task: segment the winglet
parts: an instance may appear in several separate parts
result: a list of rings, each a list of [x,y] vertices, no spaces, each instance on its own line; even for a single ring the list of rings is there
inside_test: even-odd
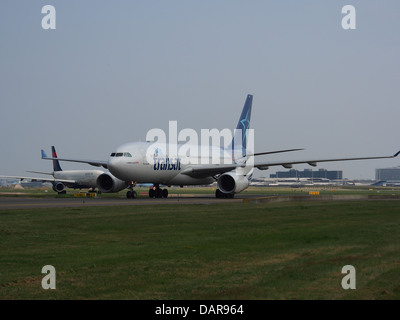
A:
[[[41,158],[43,159],[48,158],[48,157],[43,149],[41,151]]]
[[[397,157],[400,153],[400,151],[398,151],[395,155],[391,156],[394,158]]]

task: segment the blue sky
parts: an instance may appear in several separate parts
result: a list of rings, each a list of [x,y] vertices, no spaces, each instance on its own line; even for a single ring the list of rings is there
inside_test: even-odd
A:
[[[398,120],[400,116],[400,40],[400,3],[394,0],[332,1],[236,1],[232,0],[196,1],[19,1],[3,0],[0,4],[0,116],[1,135],[0,174],[21,175],[27,170],[50,171],[50,163],[40,159],[40,149],[44,148],[49,154],[50,145],[55,145],[60,156],[82,158],[105,159],[118,146],[129,141],[144,140],[148,130],[155,128],[167,129],[169,120],[178,120],[178,129],[234,128],[247,94],[254,94],[251,126],[255,131],[255,146],[257,152],[288,148],[306,148],[298,153],[264,156],[266,160],[286,160],[357,156],[391,155],[400,149],[398,138]],[[351,178],[374,178],[375,168],[398,166],[397,160],[386,160],[323,164],[316,167],[344,171],[344,176]],[[48,3],[56,8],[56,30],[43,30],[41,8]],[[342,7],[349,4],[356,8],[356,30],[342,30]],[[84,165],[65,163],[64,168],[89,168]],[[276,170],[272,169],[256,174],[265,177]],[[301,170],[306,166],[295,166]]]

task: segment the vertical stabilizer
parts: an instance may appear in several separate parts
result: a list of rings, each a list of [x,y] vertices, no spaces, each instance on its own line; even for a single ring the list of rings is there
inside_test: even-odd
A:
[[[62,169],[58,160],[53,160],[53,170],[56,171],[62,171]],[[54,146],[50,147],[52,148],[52,156],[53,158],[57,158],[57,154]]]
[[[252,105],[253,95],[249,94],[246,99],[243,109],[236,128],[234,134],[231,145],[232,145],[232,158],[235,163],[237,158],[246,157],[247,147],[247,140],[248,130],[250,126],[250,122]]]

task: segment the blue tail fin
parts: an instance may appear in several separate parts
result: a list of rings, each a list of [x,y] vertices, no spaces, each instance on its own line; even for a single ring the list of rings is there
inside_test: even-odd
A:
[[[53,170],[56,171],[62,171],[62,169],[60,165],[58,160],[53,160]],[[50,147],[52,148],[52,156],[53,158],[57,158],[57,154],[54,146]]]
[[[246,156],[247,144],[247,135],[250,124],[251,113],[253,96],[249,94],[246,99],[242,112],[235,131],[234,136],[232,140],[232,156],[234,160],[239,153],[240,155],[240,147],[241,149],[241,156],[244,157]]]

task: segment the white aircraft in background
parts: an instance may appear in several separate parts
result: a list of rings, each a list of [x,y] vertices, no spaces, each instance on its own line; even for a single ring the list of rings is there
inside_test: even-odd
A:
[[[60,194],[66,193],[65,189],[67,187],[75,189],[86,189],[86,188],[94,190],[98,187],[97,180],[102,176],[112,176],[108,173],[106,173],[101,170],[62,170],[58,160],[56,151],[54,146],[52,146],[53,172],[47,173],[49,172],[28,171],[28,172],[47,175],[51,175],[53,178],[30,177],[12,176],[7,176],[7,178],[12,178],[16,179],[46,182],[52,183],[54,191]],[[100,192],[117,192],[126,188],[128,184],[113,177],[115,182],[115,187],[111,190],[99,188]],[[42,157],[47,158],[47,154],[41,149]]]
[[[160,185],[170,186],[175,185],[179,186],[188,185],[203,185],[210,184],[216,181],[218,185],[216,192],[216,198],[230,198],[248,187],[252,178],[254,168],[265,170],[272,166],[282,166],[289,169],[295,164],[308,164],[315,167],[319,162],[377,159],[392,158],[397,157],[400,151],[392,156],[384,156],[328,159],[315,159],[300,161],[254,162],[254,157],[267,154],[303,150],[301,149],[292,149],[257,153],[253,153],[245,147],[249,130],[253,96],[248,94],[236,129],[241,133],[242,143],[240,151],[242,156],[236,158],[237,151],[233,140],[228,148],[222,150],[225,156],[231,156],[231,163],[225,164],[195,164],[199,161],[188,161],[186,153],[180,150],[188,151],[180,145],[172,146],[167,144],[167,154],[159,155],[162,145],[152,142],[134,142],[121,145],[109,156],[108,160],[87,160],[62,158],[57,160],[85,163],[95,166],[101,166],[108,169],[113,176],[102,175],[97,179],[97,183],[100,188],[111,190],[117,188],[117,179],[124,181],[128,186],[127,198],[131,198],[135,192],[133,190],[135,183],[150,183],[154,185],[149,191],[149,196],[153,198],[168,197],[168,189],[160,189]],[[178,150],[177,156],[169,155],[168,150]],[[147,159],[149,154],[154,155],[154,160],[152,163]],[[54,160],[54,158],[42,157],[43,159]],[[250,161],[254,163],[247,166]],[[224,159],[220,163],[225,163]]]

